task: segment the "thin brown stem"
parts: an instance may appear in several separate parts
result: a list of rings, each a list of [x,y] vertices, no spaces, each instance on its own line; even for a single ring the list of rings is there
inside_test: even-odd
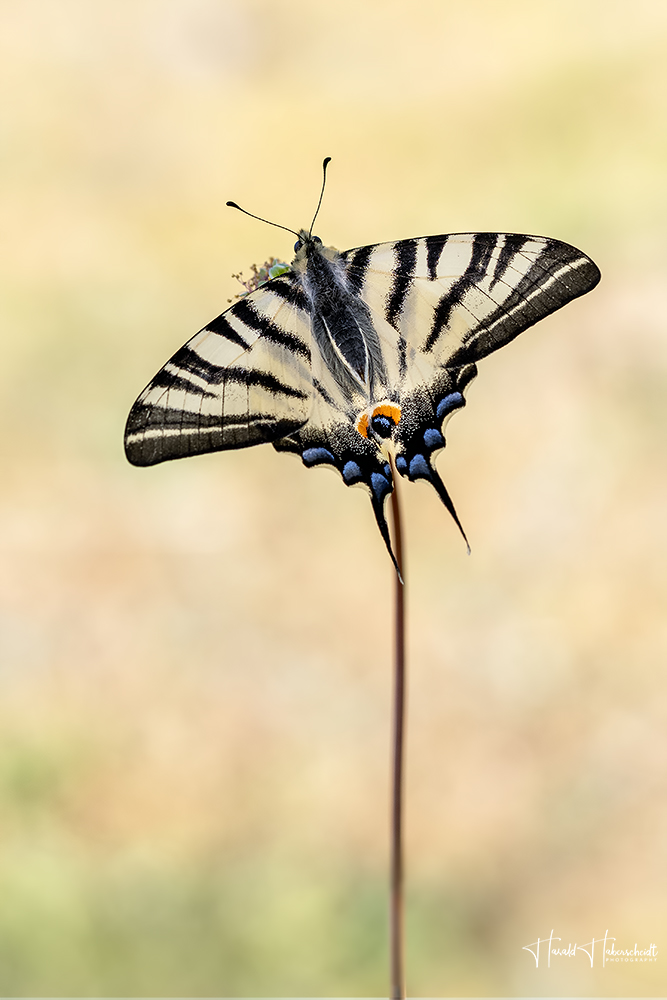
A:
[[[395,574],[395,641],[393,711],[391,833],[390,856],[390,936],[391,1000],[405,1000],[404,945],[403,856],[403,787],[405,708],[405,581],[402,547],[402,530],[396,471],[391,459],[394,489],[391,495],[394,544],[396,558],[401,575]]]

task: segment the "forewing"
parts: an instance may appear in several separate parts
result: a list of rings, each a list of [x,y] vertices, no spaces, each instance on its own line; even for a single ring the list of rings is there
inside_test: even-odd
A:
[[[166,363],[136,401],[129,414],[125,434],[126,455],[132,464],[143,466],[195,454],[237,448],[273,441],[305,424],[310,412],[312,392],[309,315],[295,278],[285,273],[245,296],[202,329]]]
[[[438,366],[473,363],[507,343],[524,330],[573,299],[594,288],[601,274],[591,259],[569,244],[548,238],[510,234],[481,233],[434,236],[364,247],[345,252],[347,271],[363,298],[395,328],[400,338]]]

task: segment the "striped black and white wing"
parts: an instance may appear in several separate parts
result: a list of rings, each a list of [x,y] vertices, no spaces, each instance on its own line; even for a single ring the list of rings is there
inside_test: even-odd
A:
[[[411,480],[429,480],[461,527],[450,498],[435,468],[435,457],[444,446],[444,426],[453,412],[465,404],[464,392],[475,375],[477,362],[553,311],[593,288],[601,277],[595,264],[577,249],[553,239],[505,234],[462,234],[428,237],[362,247],[340,254],[301,231],[297,255],[288,272],[267,282],[213,320],[170,359],[133,405],[126,427],[126,454],[134,465],[147,465],[195,454],[271,442],[279,450],[297,452],[308,467],[327,464],[337,469],[347,485],[362,485],[368,490],[378,526],[391,553],[384,506],[394,487],[389,456],[393,451],[397,472]]]
[[[173,355],[138,398],[130,411],[125,432],[126,455],[133,465],[145,466],[176,458],[274,441],[302,426],[309,418],[312,389],[310,341],[310,320],[301,291],[293,277],[287,273],[264,284],[218,316]]]
[[[390,352],[396,352],[397,385],[394,396],[400,405],[402,415],[393,435],[397,471],[411,480],[424,479],[431,482],[457,521],[451,501],[434,465],[435,456],[444,446],[444,426],[453,412],[465,404],[464,391],[477,373],[476,362],[507,343],[536,322],[597,285],[601,274],[592,260],[574,247],[554,239],[510,234],[480,233],[433,236],[363,247],[345,252],[347,271],[376,320],[377,329],[392,328],[392,337],[384,339]]]

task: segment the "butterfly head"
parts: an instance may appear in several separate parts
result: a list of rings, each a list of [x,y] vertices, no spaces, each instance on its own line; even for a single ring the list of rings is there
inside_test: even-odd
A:
[[[305,247],[309,247],[316,248],[322,245],[322,240],[317,236],[311,236],[308,231],[301,229],[298,234],[298,238],[294,245],[294,252],[297,253]]]
[[[314,258],[324,258],[332,262],[339,258],[339,252],[333,247],[325,246],[319,236],[312,236],[305,228],[298,231],[298,238],[294,245],[295,255],[291,267],[297,273],[303,275]]]

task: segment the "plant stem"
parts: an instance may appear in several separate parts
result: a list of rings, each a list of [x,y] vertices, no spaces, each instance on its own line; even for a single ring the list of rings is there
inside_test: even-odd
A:
[[[395,553],[401,576],[395,573],[395,637],[393,711],[391,832],[390,855],[390,938],[391,1000],[405,1000],[404,949],[403,851],[403,793],[405,698],[405,578],[402,554],[402,526],[395,468],[391,459],[394,489],[391,495],[393,528]]]

